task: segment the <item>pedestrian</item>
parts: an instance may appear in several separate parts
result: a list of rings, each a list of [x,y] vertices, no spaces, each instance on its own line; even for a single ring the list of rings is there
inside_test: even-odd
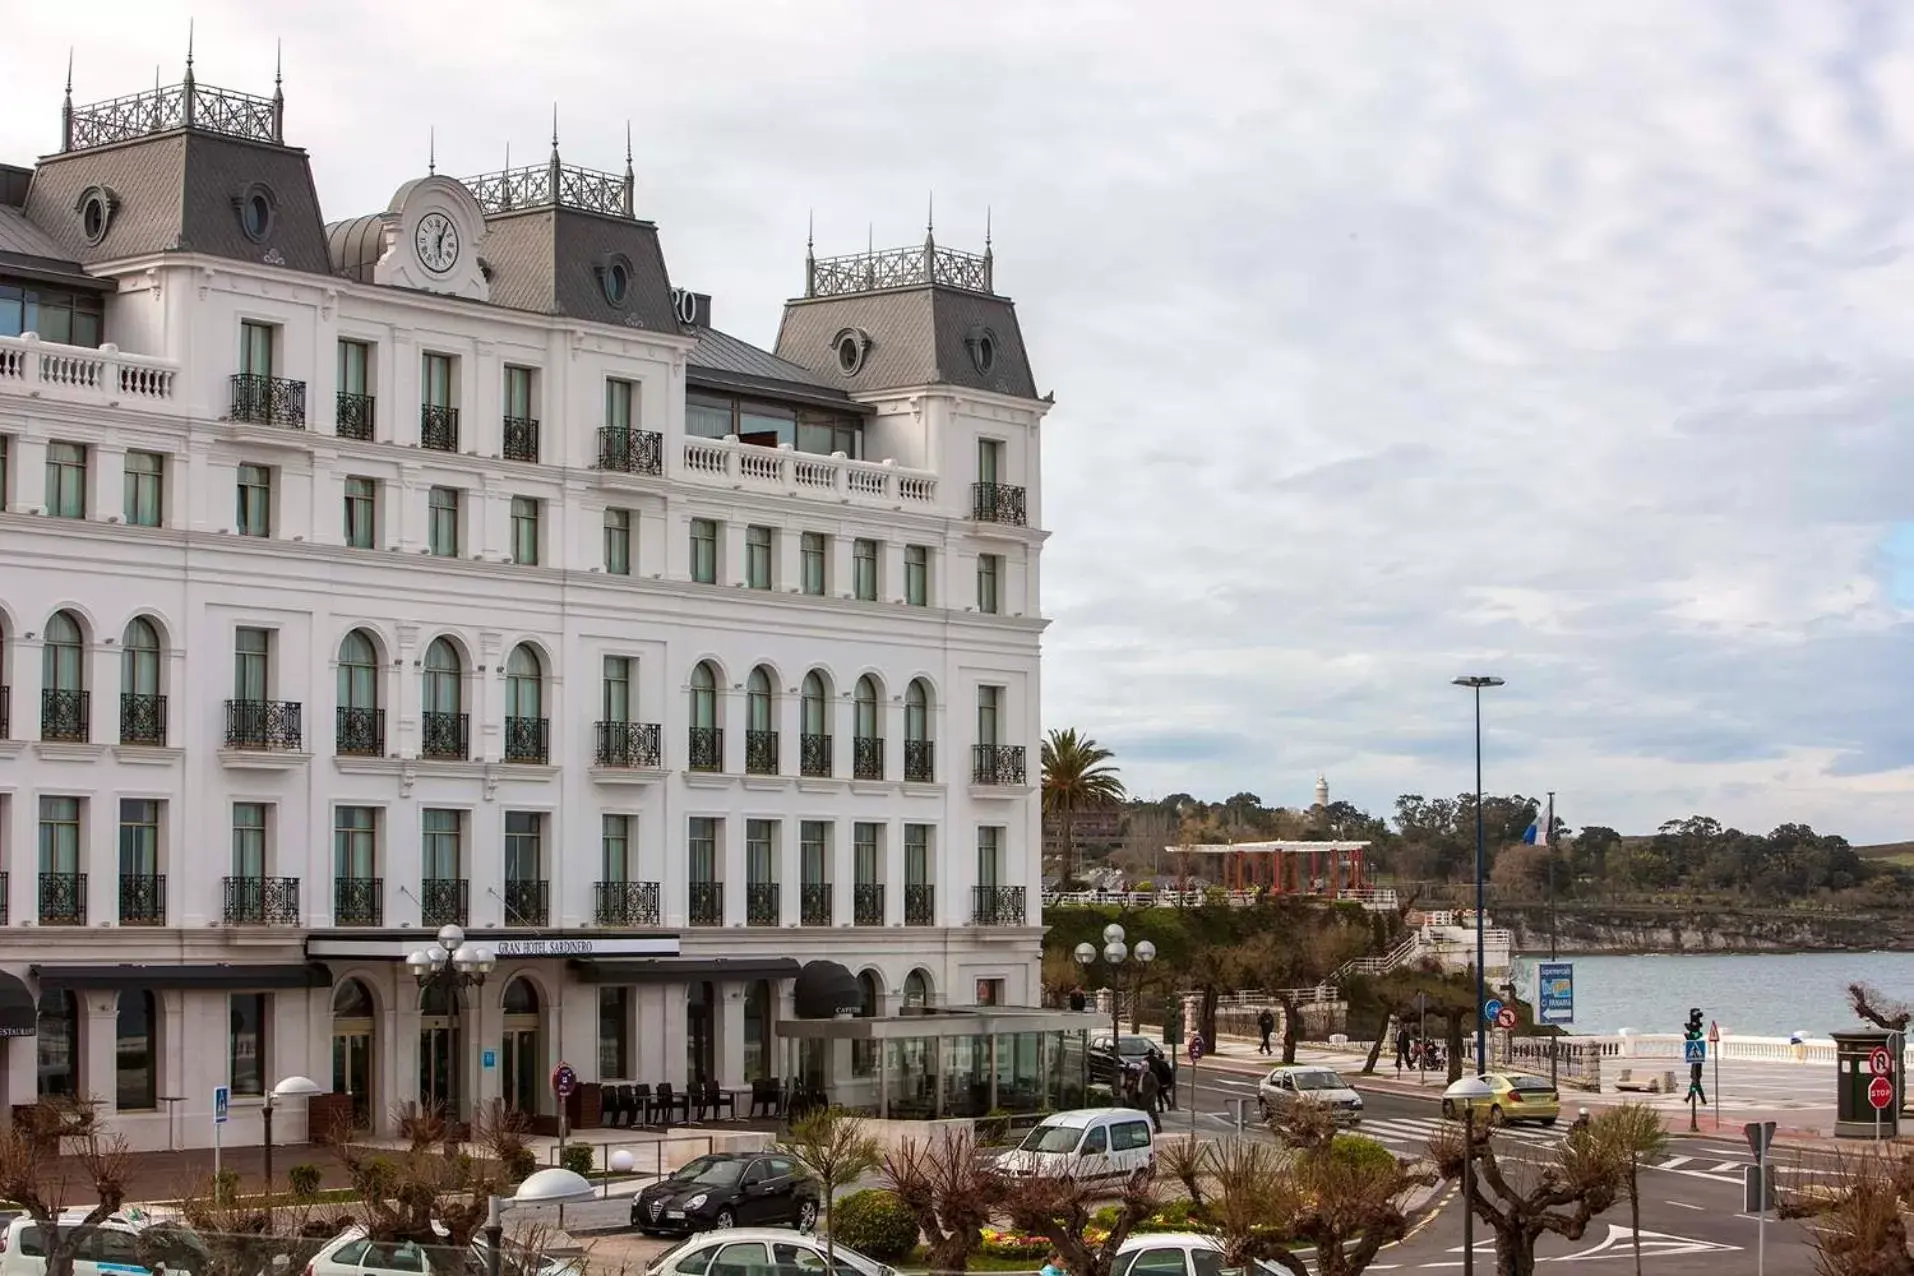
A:
[[[1160,1134],[1162,1127],[1159,1112],[1160,1089],[1156,1074],[1152,1068],[1145,1066],[1140,1071],[1136,1086],[1138,1105],[1149,1114],[1154,1129]]]
[[[1275,1017],[1269,1008],[1265,1007],[1261,1012],[1257,1020],[1257,1025],[1260,1035],[1259,1053],[1266,1055],[1272,1054],[1271,1038],[1276,1026]]]
[[[1148,1061],[1150,1068],[1156,1077],[1160,1096],[1164,1107],[1170,1111],[1176,1108],[1174,1070],[1165,1056],[1159,1052],[1153,1052]]]
[[[1039,1276],[1067,1276],[1059,1253],[1054,1251],[1050,1253],[1040,1271]]]
[[[1396,1053],[1395,1066],[1399,1075],[1409,1063],[1412,1040],[1411,1034],[1406,1023],[1401,1023],[1398,1027],[1398,1032],[1396,1036]]]

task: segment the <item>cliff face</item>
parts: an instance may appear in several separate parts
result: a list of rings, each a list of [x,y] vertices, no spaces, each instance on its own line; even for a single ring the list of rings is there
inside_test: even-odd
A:
[[[1568,953],[1896,950],[1914,950],[1914,917],[1896,913],[1829,913],[1700,906],[1689,909],[1672,906],[1588,906],[1579,904],[1557,907],[1556,930],[1559,952]],[[1513,930],[1515,949],[1526,954],[1549,950],[1549,912],[1546,906],[1504,906],[1492,907],[1493,924]]]

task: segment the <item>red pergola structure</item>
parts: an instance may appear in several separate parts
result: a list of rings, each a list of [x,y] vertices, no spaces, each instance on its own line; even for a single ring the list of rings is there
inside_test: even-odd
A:
[[[1206,861],[1200,871],[1209,880],[1231,891],[1263,891],[1272,895],[1316,895],[1334,897],[1344,891],[1368,889],[1364,855],[1368,842],[1269,841],[1248,843],[1208,844],[1164,848],[1170,854],[1215,857],[1214,865]]]

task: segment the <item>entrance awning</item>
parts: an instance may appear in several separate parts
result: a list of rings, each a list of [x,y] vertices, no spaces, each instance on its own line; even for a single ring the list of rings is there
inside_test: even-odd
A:
[[[862,991],[856,978],[840,963],[827,960],[813,960],[804,964],[797,976],[794,988],[794,1009],[797,1017],[805,1019],[833,1019],[841,1012],[857,1013],[862,1007]]]
[[[37,1029],[37,1003],[20,977],[0,970],[0,1038],[34,1036]]]
[[[316,963],[282,964],[89,965],[37,966],[31,968],[44,987],[84,990],[161,989],[250,990],[330,987],[332,979],[327,968]]]
[[[712,980],[717,981],[735,981],[794,978],[801,969],[796,959],[786,957],[740,958],[654,957],[617,960],[575,959],[570,963],[581,982],[591,984],[626,984]]]

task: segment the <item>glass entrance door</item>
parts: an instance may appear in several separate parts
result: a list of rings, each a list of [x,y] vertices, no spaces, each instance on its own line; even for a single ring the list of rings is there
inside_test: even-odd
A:
[[[715,1079],[715,999],[713,986],[708,981],[690,984],[686,1008],[687,1080],[689,1085],[698,1085]]]
[[[536,1028],[522,1028],[506,1027],[502,1040],[502,1097],[508,1107],[528,1115],[536,1114],[538,1108],[540,1065],[538,1054],[538,1034]]]
[[[333,1092],[350,1096],[353,1127],[360,1130],[371,1129],[371,1032],[369,1027],[363,1030],[335,1031],[333,1038]]]
[[[420,1037],[419,1074],[419,1098],[422,1106],[442,1108],[448,1120],[462,1119],[462,1114],[452,1110],[454,1070],[457,1066],[459,1033],[448,1020],[428,1018],[422,1022]]]

